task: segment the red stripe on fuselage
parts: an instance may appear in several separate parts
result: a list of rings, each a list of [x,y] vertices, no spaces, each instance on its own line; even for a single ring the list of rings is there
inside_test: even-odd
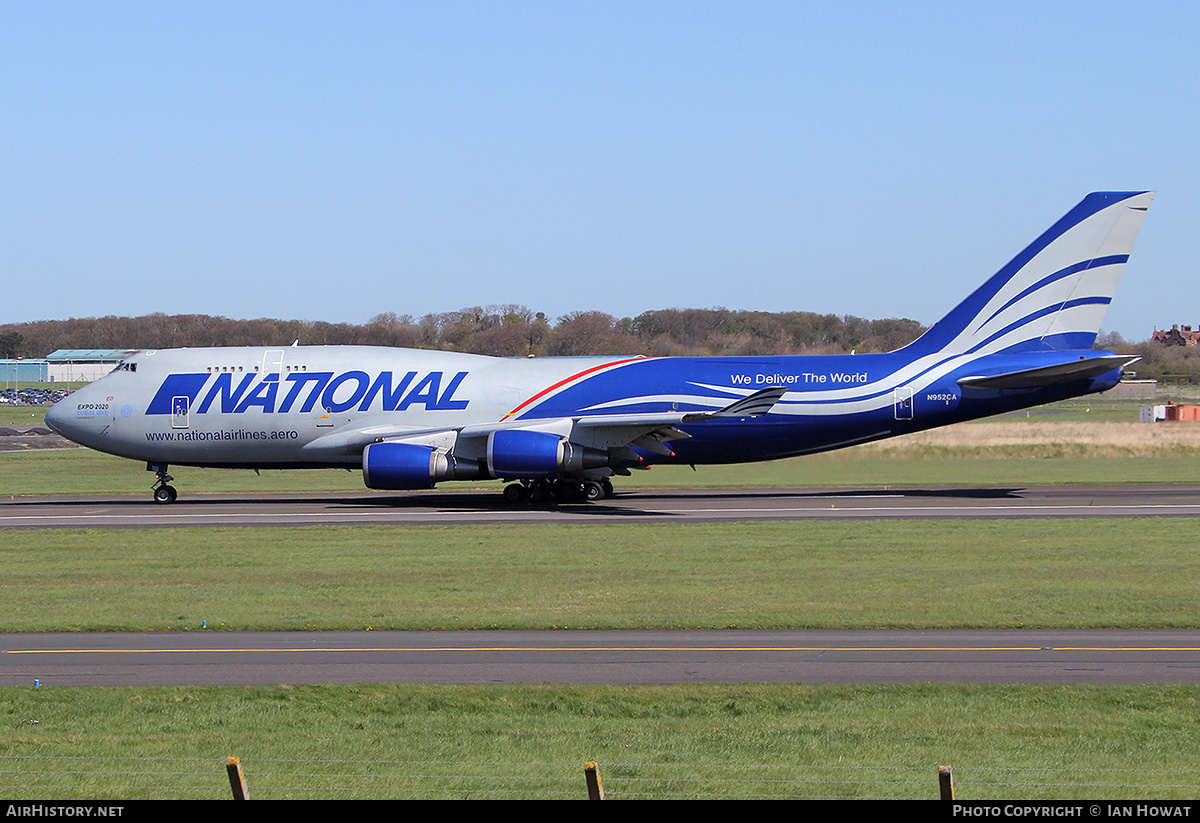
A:
[[[502,418],[502,420],[508,420],[535,402],[567,384],[600,370],[632,362],[649,359],[644,357],[634,357],[603,364],[585,370],[562,380],[544,389],[520,404]]]

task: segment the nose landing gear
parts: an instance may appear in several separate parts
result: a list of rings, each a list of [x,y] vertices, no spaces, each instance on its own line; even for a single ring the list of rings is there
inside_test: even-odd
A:
[[[159,504],[166,504],[173,503],[177,497],[177,490],[169,484],[174,478],[167,471],[167,464],[147,464],[147,470],[155,471],[155,482],[152,488],[154,501]]]

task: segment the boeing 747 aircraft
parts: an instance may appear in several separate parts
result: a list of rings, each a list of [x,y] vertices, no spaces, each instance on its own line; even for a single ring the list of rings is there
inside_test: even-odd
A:
[[[129,357],[115,371],[53,406],[45,416],[49,428],[86,447],[140,461],[155,473],[154,500],[174,502],[170,465],[257,469],[332,467],[361,469],[367,488],[383,490],[426,489],[447,480],[502,480],[506,499],[595,500],[612,494],[611,478],[658,463],[713,464],[771,460],[825,451],[1110,389],[1135,358],[1092,348],[1154,192],[1102,192],[1089,195],[916,341],[892,353],[809,356],[506,358],[424,350],[342,346],[146,350]]]

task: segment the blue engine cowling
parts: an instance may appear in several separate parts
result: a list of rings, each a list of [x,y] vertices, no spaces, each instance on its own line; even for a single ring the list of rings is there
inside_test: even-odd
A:
[[[488,469],[495,477],[537,479],[557,476],[562,457],[563,439],[561,435],[551,433],[519,429],[508,429],[494,432],[489,436],[487,453]]]
[[[426,489],[433,487],[436,482],[453,476],[453,468],[446,454],[426,445],[407,443],[383,442],[368,445],[363,453],[363,476],[365,485],[369,488],[383,490]]]
[[[611,463],[607,450],[585,447],[567,440],[559,434],[523,429],[502,429],[489,434],[487,450],[487,469],[492,476],[500,478],[523,479],[546,479],[579,472],[583,470],[606,467]]]
[[[364,449],[362,461],[364,482],[368,488],[382,490],[428,489],[444,479],[475,480],[497,477],[519,479],[549,479],[590,469],[609,466],[609,452],[572,443],[558,434],[522,429],[508,429],[494,432],[488,438],[486,466],[475,460],[457,457],[444,450],[420,443],[390,441],[370,444]]]

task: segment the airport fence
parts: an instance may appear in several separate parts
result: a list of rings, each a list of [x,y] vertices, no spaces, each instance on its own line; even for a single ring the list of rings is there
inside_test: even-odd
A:
[[[819,767],[778,764],[724,766],[681,763],[542,763],[376,760],[352,761],[188,758],[127,760],[117,763],[101,758],[0,754],[0,796],[7,801],[85,800],[89,801],[211,799],[488,799],[727,800],[748,799],[841,800],[936,800],[981,801],[992,799],[1044,801],[1115,799],[1156,801],[1193,798],[1200,794],[1200,774],[1187,772],[1105,771],[973,767],[852,765],[842,763]]]

